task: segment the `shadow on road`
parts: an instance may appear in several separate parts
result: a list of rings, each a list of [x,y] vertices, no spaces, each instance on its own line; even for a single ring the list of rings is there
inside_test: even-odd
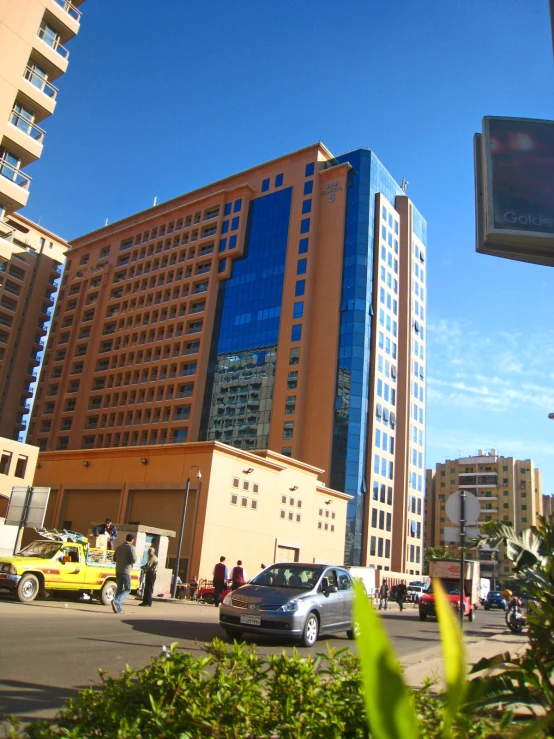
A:
[[[9,715],[16,715],[21,721],[27,721],[46,716],[52,717],[70,697],[75,697],[80,688],[60,688],[36,683],[24,682],[13,680],[0,680],[0,720],[6,720]]]

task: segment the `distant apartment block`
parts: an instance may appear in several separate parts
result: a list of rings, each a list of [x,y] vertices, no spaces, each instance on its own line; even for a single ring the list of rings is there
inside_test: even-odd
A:
[[[24,441],[28,417],[32,403],[45,346],[45,342],[60,282],[65,260],[64,253],[68,246],[66,242],[18,214],[13,214],[5,218],[4,224],[10,228],[9,242],[0,238],[0,437]]]
[[[471,492],[478,498],[481,508],[481,516],[477,525],[491,521],[512,523],[518,532],[535,524],[538,515],[544,513],[541,474],[531,460],[517,460],[512,457],[504,457],[497,454],[496,450],[478,451],[477,455],[451,460],[426,471],[426,497],[425,546],[457,549],[457,545],[452,545],[445,541],[444,528],[454,526],[446,516],[445,506],[449,495],[461,489]],[[497,550],[484,549],[472,555],[480,559],[483,576],[492,578],[505,577],[513,571],[503,549]]]
[[[73,240],[56,308],[28,438],[44,451],[92,449],[216,440],[246,451],[269,449],[327,471],[323,483],[348,494],[345,562],[416,574],[422,569],[425,418],[426,222],[371,150],[360,149],[335,157],[320,142],[191,192]],[[331,511],[325,510],[320,527],[329,526]]]

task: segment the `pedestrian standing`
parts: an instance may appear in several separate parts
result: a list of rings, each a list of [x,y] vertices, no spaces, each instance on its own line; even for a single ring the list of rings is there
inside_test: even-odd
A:
[[[242,560],[238,560],[237,565],[233,568],[231,576],[232,584],[232,591],[236,590],[247,582],[247,577],[246,572],[242,565]]]
[[[380,587],[379,592],[379,610],[383,609],[386,610],[388,609],[389,589],[386,577]]]
[[[142,568],[144,575],[143,598],[141,606],[152,606],[152,599],[157,573],[158,563],[158,559],[155,553],[155,549],[151,546],[148,550],[148,559],[146,563]]]
[[[189,581],[190,597],[192,601],[197,601],[198,580],[196,576],[197,575],[193,575]]]
[[[215,606],[218,607],[221,600],[223,590],[227,587],[227,583],[229,578],[228,573],[228,569],[225,563],[226,557],[221,555],[219,563],[216,564],[213,571],[214,599]]]
[[[407,588],[406,584],[403,579],[397,587],[397,601],[399,605],[400,611],[402,612],[404,603],[406,596],[407,592]]]
[[[116,573],[117,589],[116,594],[112,602],[112,608],[115,613],[122,613],[121,603],[130,594],[131,588],[131,574],[132,568],[137,560],[137,554],[134,545],[134,537],[131,533],[126,536],[126,541],[119,545],[114,552],[113,559],[116,565]]]

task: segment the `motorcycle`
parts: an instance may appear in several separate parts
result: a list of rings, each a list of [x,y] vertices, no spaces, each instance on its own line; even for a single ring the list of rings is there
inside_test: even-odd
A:
[[[523,613],[522,608],[522,601],[518,598],[513,598],[508,605],[505,616],[506,624],[512,633],[521,633],[526,625],[526,617]]]

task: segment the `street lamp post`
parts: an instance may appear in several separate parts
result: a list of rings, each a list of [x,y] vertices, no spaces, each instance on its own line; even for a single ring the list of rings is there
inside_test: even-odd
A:
[[[178,580],[178,575],[179,567],[185,523],[186,515],[191,479],[190,477],[192,469],[196,468],[198,471],[196,477],[197,481],[201,479],[201,473],[200,468],[196,465],[194,465],[189,468],[186,487],[184,503],[178,541],[178,545],[176,559],[173,574],[172,592],[171,594],[174,599],[176,597]]]

